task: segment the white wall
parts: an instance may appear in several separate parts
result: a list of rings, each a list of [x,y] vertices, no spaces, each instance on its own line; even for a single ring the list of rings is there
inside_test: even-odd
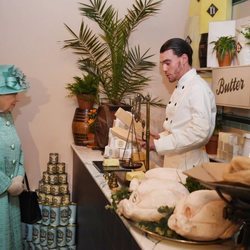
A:
[[[75,30],[78,30],[81,19],[78,9],[79,5],[77,0],[0,0],[0,64],[15,64],[26,74],[31,86],[28,92],[21,96],[20,102],[14,113],[17,128],[22,141],[25,157],[26,168],[32,187],[37,188],[42,172],[46,170],[48,159],[50,152],[57,152],[60,156],[60,161],[65,162],[71,185],[72,161],[72,154],[70,145],[73,141],[71,125],[76,105],[75,99],[66,98],[65,84],[71,81],[72,77],[80,73],[76,65],[76,58],[71,51],[62,50],[63,40],[71,38],[64,27],[64,22]],[[189,0],[165,0],[158,15],[152,17],[140,25],[132,38],[131,44],[140,44],[142,49],[151,48],[151,53],[155,55],[153,60],[158,63],[159,59],[159,48],[166,40],[172,37],[183,37],[188,11]],[[153,80],[148,90],[155,95],[168,101],[169,91],[164,78],[160,73],[159,64],[153,72]],[[123,13],[134,2],[131,0],[107,0]],[[152,112],[153,129],[157,130],[161,125],[164,115],[164,110],[157,110]]]
[[[233,14],[232,12],[233,19],[237,19],[249,16],[250,14],[250,0],[246,0],[245,2],[240,3],[233,6]]]

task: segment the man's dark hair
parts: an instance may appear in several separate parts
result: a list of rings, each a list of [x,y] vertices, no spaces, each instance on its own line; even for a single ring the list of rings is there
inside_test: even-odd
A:
[[[192,57],[193,51],[189,43],[184,40],[180,38],[174,38],[170,39],[163,44],[160,49],[160,53],[162,53],[168,50],[172,49],[174,54],[179,57],[185,54],[188,56],[188,61],[190,66],[192,66]]]

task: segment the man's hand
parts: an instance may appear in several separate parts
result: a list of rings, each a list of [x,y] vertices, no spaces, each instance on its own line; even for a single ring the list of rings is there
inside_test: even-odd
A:
[[[149,150],[155,150],[154,140],[157,139],[158,139],[161,137],[157,134],[150,133],[149,144]],[[141,139],[142,138],[139,138],[137,139],[139,143],[141,146],[142,147],[145,149],[146,149],[146,141]]]

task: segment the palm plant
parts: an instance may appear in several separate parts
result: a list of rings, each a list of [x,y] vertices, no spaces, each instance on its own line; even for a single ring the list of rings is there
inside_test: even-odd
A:
[[[131,9],[128,9],[127,14],[122,18],[118,18],[118,11],[114,9],[112,5],[107,6],[107,2],[102,0],[89,0],[89,4],[80,3],[81,7],[79,8],[81,15],[97,23],[102,33],[98,34],[92,31],[84,21],[82,20],[78,36],[66,23],[65,26],[72,36],[72,39],[64,40],[64,48],[70,48],[79,56],[78,63],[79,67],[82,71],[95,76],[99,79],[102,93],[106,96],[110,103],[115,104],[119,104],[123,102],[132,95],[141,92],[151,79],[151,77],[144,74],[148,71],[152,70],[155,64],[149,60],[153,55],[148,55],[149,49],[142,53],[139,46],[129,47],[129,39],[131,34],[140,23],[149,17],[158,12],[160,4],[163,0],[136,0]]]

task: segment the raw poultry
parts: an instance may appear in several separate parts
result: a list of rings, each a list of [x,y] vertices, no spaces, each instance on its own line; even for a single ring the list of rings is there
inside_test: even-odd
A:
[[[158,212],[158,208],[162,206],[175,207],[174,213],[169,217],[168,226],[178,234],[188,239],[203,241],[208,241],[220,238],[224,239],[229,238],[237,231],[238,226],[233,224],[232,222],[223,218],[223,209],[226,204],[218,195],[214,190],[202,190],[189,193],[182,183],[185,183],[186,176],[178,170],[170,168],[156,168],[146,172],[144,180],[133,179],[130,184],[130,190],[132,193],[129,199],[124,199],[119,202],[117,212],[125,217],[137,222],[144,221],[158,221],[165,215]]]
[[[187,197],[185,197],[178,202],[173,214],[170,217],[168,221],[168,226],[182,236],[189,239],[201,241],[206,241],[215,240],[219,238],[224,239],[229,238],[238,230],[238,225],[233,224],[232,222],[228,220],[223,218],[223,210],[225,206],[225,202],[219,197],[216,191],[212,190],[201,190],[190,193]]]
[[[130,184],[130,190],[132,193],[129,199],[125,199],[121,200],[118,206],[117,212],[127,218],[131,219],[135,221],[157,221],[164,216],[163,214],[158,212],[158,208],[161,206],[175,207],[177,201],[189,194],[188,190],[178,181],[183,174],[176,171],[176,170],[164,168],[165,169],[159,168],[160,169],[149,170],[146,174],[146,179],[141,180],[133,179]],[[149,179],[147,176],[152,176]]]

